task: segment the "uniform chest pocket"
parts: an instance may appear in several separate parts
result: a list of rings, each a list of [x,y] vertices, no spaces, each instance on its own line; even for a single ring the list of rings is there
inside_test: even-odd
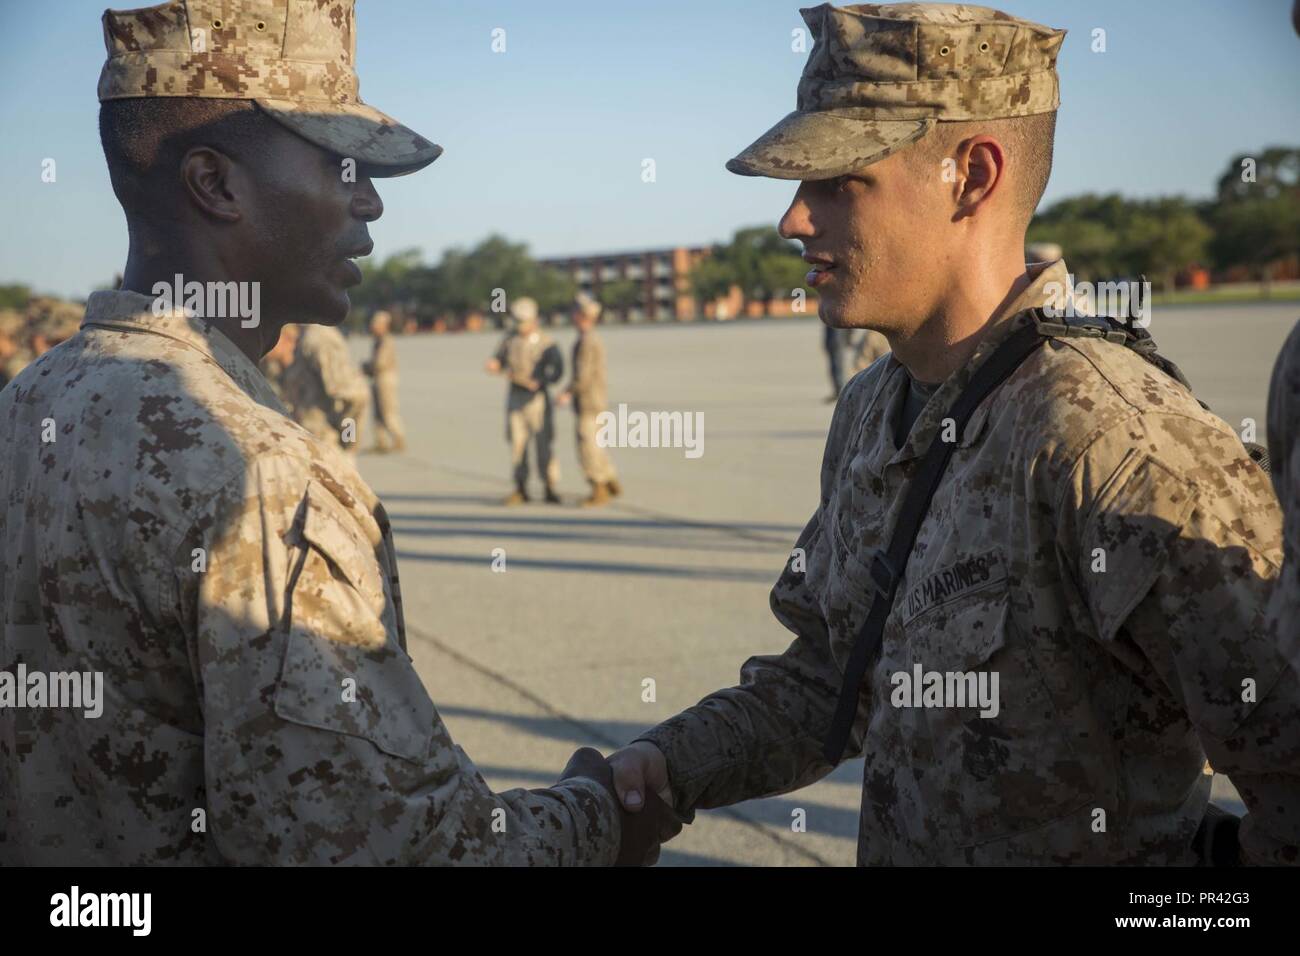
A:
[[[936,823],[960,846],[973,846],[1033,829],[1078,810],[1088,799],[1087,777],[1037,664],[1033,644],[1016,627],[1009,589],[1003,582],[932,607],[906,621],[901,628],[904,644],[900,657],[911,667],[905,683],[912,694],[906,704],[923,708],[933,765],[922,768],[927,805],[936,809]]]
[[[350,518],[338,503],[322,498],[329,493],[311,484],[299,527],[301,551],[288,603],[286,651],[274,703],[276,714],[286,720],[324,731],[366,739],[385,753],[414,761],[427,755],[437,713],[407,653],[399,646],[383,588],[382,570],[359,530],[346,526]]]

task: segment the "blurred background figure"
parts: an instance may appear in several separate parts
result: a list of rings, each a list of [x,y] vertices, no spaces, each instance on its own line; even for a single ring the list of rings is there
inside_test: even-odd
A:
[[[24,340],[26,321],[21,313],[12,309],[1,309],[0,314],[0,388],[6,387],[31,360],[32,356],[25,347]]]
[[[404,429],[401,421],[398,400],[399,376],[395,343],[391,334],[392,317],[388,311],[379,310],[372,315],[369,326],[373,347],[371,359],[363,364],[363,370],[373,381],[375,433],[374,451],[381,454],[390,451],[402,452],[406,446]]]
[[[72,337],[78,331],[84,311],[83,306],[49,297],[38,297],[31,300],[27,312],[31,333],[31,351],[34,358],[38,358],[54,347]]]
[[[287,396],[285,386],[285,374],[294,361],[296,346],[299,335],[298,326],[290,324],[283,327],[276,345],[259,361],[259,368],[277,396],[292,417],[293,411],[292,406]]]
[[[503,502],[507,505],[521,504],[530,500],[527,492],[528,464],[528,444],[535,439],[538,465],[544,483],[546,503],[560,503],[556,488],[559,478],[559,466],[553,455],[553,409],[548,387],[559,381],[563,373],[563,358],[553,339],[538,327],[538,304],[531,298],[521,297],[509,306],[513,329],[484,367],[489,373],[505,375],[509,382],[507,398],[507,430],[515,489]]]
[[[833,390],[831,395],[826,399],[826,403],[833,403],[837,401],[843,386],[842,365],[842,353],[844,349],[846,340],[844,331],[824,324],[823,329],[823,346],[827,354],[829,365],[829,371]]]
[[[563,405],[573,402],[576,420],[576,439],[580,465],[592,489],[590,496],[582,502],[586,506],[602,505],[622,492],[616,473],[605,449],[597,443],[597,418],[607,407],[607,364],[604,342],[594,331],[603,307],[586,293],[578,293],[571,317],[579,335],[573,349],[570,384],[557,396],[558,404]]]
[[[890,347],[886,338],[879,332],[868,329],[863,331],[854,348],[854,374],[864,370],[882,356],[890,352]]]
[[[369,388],[365,378],[351,357],[342,333],[333,326],[311,325],[300,329],[293,360],[282,376],[283,385],[294,419],[324,444],[355,454],[360,443],[360,430],[369,402]]]

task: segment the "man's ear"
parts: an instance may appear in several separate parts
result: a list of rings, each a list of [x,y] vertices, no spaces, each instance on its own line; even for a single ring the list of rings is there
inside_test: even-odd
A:
[[[242,218],[238,192],[234,181],[238,175],[236,167],[227,156],[210,147],[203,146],[190,149],[181,160],[181,177],[188,196],[204,215],[225,222],[235,222]]]
[[[973,215],[980,210],[1002,185],[1006,175],[1006,159],[1002,146],[994,137],[987,135],[978,135],[960,143],[957,155],[958,177],[960,189],[957,198],[958,209],[955,218]]]

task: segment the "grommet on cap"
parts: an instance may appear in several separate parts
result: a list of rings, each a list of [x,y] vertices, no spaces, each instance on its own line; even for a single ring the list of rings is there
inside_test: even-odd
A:
[[[950,46],[944,45],[939,50],[939,55],[945,57],[949,55],[950,50]]]
[[[223,22],[221,18],[213,18],[211,26],[215,29],[220,30],[223,26]]]
[[[267,29],[265,21],[258,21],[255,26],[256,30],[260,32],[264,32]]]
[[[979,50],[983,53],[988,52],[990,47],[989,43],[986,41],[980,44]]]

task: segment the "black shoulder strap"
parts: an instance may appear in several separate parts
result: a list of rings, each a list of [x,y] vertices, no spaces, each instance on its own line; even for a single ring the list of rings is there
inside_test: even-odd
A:
[[[1134,322],[1131,317],[1122,320],[1105,315],[1089,316],[1049,317],[1040,309],[1034,309],[1035,316],[1038,320],[1040,333],[1045,336],[1062,338],[1077,337],[1097,337],[1127,347],[1191,392],[1191,385],[1177,365],[1167,358],[1159,354],[1157,345],[1145,327]]]
[[[839,763],[857,712],[860,687],[868,665],[879,648],[885,623],[917,537],[934,495],[956,447],[956,441],[943,441],[941,432],[933,439],[908,487],[890,543],[886,551],[877,550],[870,561],[871,578],[875,591],[867,617],[857,635],[848,660],[834,718],[824,743],[824,755],[831,765]],[[948,417],[956,422],[956,434],[961,434],[971,416],[985,398],[1007,378],[1046,339],[1035,321],[1012,333],[977,370],[950,409]]]
[[[1194,394],[1190,382],[1175,363],[1159,353],[1156,343],[1146,328],[1135,323],[1131,317],[1122,320],[1107,316],[1048,317],[1040,308],[1035,311],[1040,333],[1045,336],[1059,338],[1082,337],[1099,337],[1128,348],[1156,368],[1176,381],[1186,389],[1203,409],[1211,411],[1210,407]],[[1267,473],[1271,465],[1266,447],[1258,443],[1243,441],[1243,446],[1250,458]]]

